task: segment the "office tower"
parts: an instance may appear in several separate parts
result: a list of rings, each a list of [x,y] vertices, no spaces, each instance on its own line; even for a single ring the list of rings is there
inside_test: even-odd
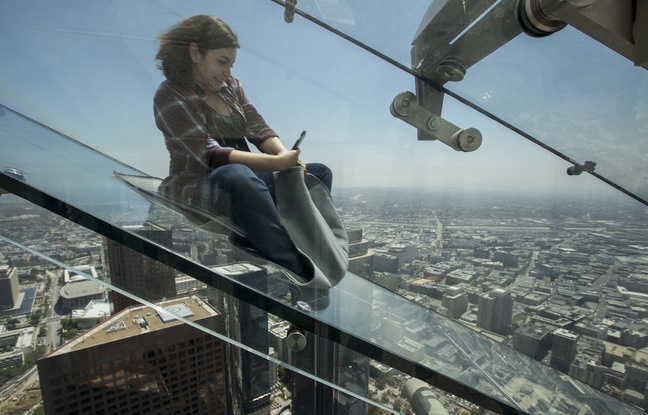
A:
[[[553,333],[553,343],[550,362],[551,366],[565,373],[569,373],[570,366],[572,361],[576,355],[578,340],[580,336],[566,329],[556,329]]]
[[[443,305],[447,310],[447,317],[453,319],[459,319],[467,311],[468,303],[468,297],[463,287],[453,286],[448,286],[443,296]]]
[[[108,239],[107,241],[109,270],[109,274],[112,284],[146,300],[153,302],[175,297],[176,293],[175,280],[175,270],[133,250]],[[172,231],[147,221],[144,225],[133,227],[130,230],[150,240],[167,247],[172,248]],[[134,300],[114,291],[109,295],[114,306],[115,313],[127,307],[139,304]]]
[[[227,353],[227,378],[230,385],[229,392],[230,405],[233,414],[250,415],[266,415],[270,413],[272,379],[276,379],[277,366],[264,358],[242,350],[233,346],[228,346]],[[266,312],[243,301],[223,294],[214,288],[208,288],[208,294],[210,303],[225,315],[225,330],[229,337],[263,353],[269,353],[270,346],[268,316]],[[268,270],[250,263],[243,262],[211,267],[217,273],[257,289],[262,292],[266,292],[268,285]]]
[[[505,267],[514,267],[512,268],[518,267],[519,262],[518,261],[518,255],[509,252],[501,251],[496,251],[493,256],[493,260],[497,262],[501,262]]]
[[[351,350],[324,337],[318,337],[310,333],[306,333],[306,345],[301,351],[292,352],[289,357],[289,363],[293,363],[297,366],[318,377],[342,386],[346,390],[353,392],[361,396],[367,396],[369,383],[370,360],[365,356]],[[293,385],[292,413],[297,414],[358,415],[366,415],[368,409],[367,404],[363,401],[340,392],[300,374],[293,373]],[[363,331],[368,338],[371,324],[365,317],[371,314],[372,308],[371,298],[367,301],[347,302],[342,303],[337,301],[340,297],[334,297],[325,309],[330,320],[345,318],[350,326],[356,327],[356,334],[362,336]]]
[[[435,251],[439,251],[442,249],[443,245],[443,225],[437,218],[436,221],[436,238],[433,244]]]
[[[362,396],[366,396],[369,383],[369,359],[365,356],[344,347],[325,338],[319,338],[310,333],[306,333],[306,346],[302,351],[294,352],[289,359],[291,363],[295,361],[297,366],[318,377],[340,385],[345,389]],[[297,414],[363,415],[367,414],[367,404],[361,400],[342,393],[301,374],[293,373],[293,385],[292,413]]]
[[[288,350],[285,339],[286,334],[282,329],[280,334],[276,334],[272,345],[280,349],[275,352],[288,362],[305,371],[343,386],[347,390],[366,396],[368,392],[370,364],[367,357],[348,349],[325,338],[319,338],[310,333],[306,333],[306,345],[304,349],[294,352]],[[286,278],[277,273],[267,274],[261,279],[252,272],[256,267],[251,264],[238,263],[233,266],[245,265],[249,270],[247,275],[243,272],[237,273],[232,265],[212,268],[218,272],[256,288],[263,292],[269,292],[274,298],[289,298],[295,306],[304,309],[309,307],[325,309],[330,318],[358,319],[354,326],[361,330],[367,326],[366,316],[371,313],[371,301],[354,303],[351,310],[344,310],[339,303],[329,303],[327,293],[298,288],[286,282]],[[355,415],[367,415],[367,406],[365,402],[332,389],[298,373],[292,373],[291,389],[292,394],[291,413],[298,414]],[[240,301],[237,312],[227,312],[228,316],[240,319],[242,321],[232,321],[240,326],[241,338],[245,338],[247,332],[254,336],[246,344],[253,345],[258,350],[268,350],[269,346],[268,337],[259,335],[260,331],[269,332],[269,326],[266,313],[259,314],[256,318],[248,318],[259,311]],[[373,253],[367,250],[367,242],[363,241],[361,230],[356,230],[350,236],[350,262],[356,266],[357,271],[366,273],[372,269]],[[265,384],[266,375],[263,371],[269,364],[252,355],[248,365],[244,359],[239,370],[243,378],[254,379],[258,387]],[[275,365],[270,365],[270,379],[274,378]],[[214,289],[209,301],[218,301],[213,294],[217,294]],[[228,367],[235,366],[232,359]],[[236,324],[232,324],[232,330],[236,330]],[[260,387],[257,393],[263,393]],[[246,325],[245,319],[250,320]],[[257,371],[252,370],[256,365]]]
[[[398,257],[386,252],[377,252],[374,257],[373,264],[375,272],[389,272],[395,274],[399,272],[399,261]]]
[[[358,229],[347,230],[347,234],[349,239],[349,261],[348,270],[366,279],[371,279],[373,274],[373,263],[374,253],[368,249],[368,241],[363,239],[363,232],[361,228],[356,228]]]
[[[483,294],[479,297],[478,310],[477,326],[493,332],[502,334],[506,332],[512,322],[513,302],[512,296],[510,291],[502,289],[495,289]]]
[[[9,310],[15,308],[17,305],[20,293],[19,288],[18,276],[16,267],[10,267],[6,265],[0,265],[0,310]]]
[[[537,360],[542,360],[551,346],[551,330],[549,327],[537,324],[520,326],[515,332],[513,339],[513,345],[514,349]]]
[[[146,306],[135,306],[115,313],[112,317],[42,358],[37,363],[41,388],[46,415],[126,414],[229,415],[226,397],[225,360],[225,344],[215,337],[180,321],[172,315]],[[216,331],[222,331],[224,317],[198,296],[178,298],[158,303],[163,309]]]
[[[416,258],[417,253],[417,249],[415,245],[407,244],[393,244],[388,248],[388,253],[398,258],[398,267],[401,268],[407,263],[413,262]]]

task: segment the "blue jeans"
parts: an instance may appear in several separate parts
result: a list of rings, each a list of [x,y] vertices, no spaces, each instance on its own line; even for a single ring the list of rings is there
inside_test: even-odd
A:
[[[229,164],[217,168],[208,174],[205,180],[205,186],[201,186],[202,193],[201,198],[206,198],[205,203],[218,214],[227,214],[235,225],[243,229],[248,240],[264,257],[300,275],[305,275],[311,267],[306,258],[300,254],[282,225],[274,201],[274,179],[272,173],[256,173],[246,166],[239,164]],[[330,191],[332,184],[332,171],[326,166],[319,163],[306,164],[307,171],[321,180]]]

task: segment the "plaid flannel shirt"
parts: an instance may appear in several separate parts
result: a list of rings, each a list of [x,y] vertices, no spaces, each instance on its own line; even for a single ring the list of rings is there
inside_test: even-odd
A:
[[[183,87],[166,79],[159,87],[154,98],[154,114],[157,127],[162,131],[170,157],[169,175],[160,186],[160,191],[164,196],[190,203],[195,195],[198,184],[210,171],[228,163],[229,155],[233,148],[224,146],[224,138],[218,130],[214,110],[206,104],[205,91],[196,83],[193,88]],[[245,138],[258,148],[263,140],[277,135],[265,122],[255,108],[247,99],[240,83],[236,78],[230,77],[223,85],[219,93],[225,103],[242,117],[245,123]],[[246,144],[242,150],[250,151]]]

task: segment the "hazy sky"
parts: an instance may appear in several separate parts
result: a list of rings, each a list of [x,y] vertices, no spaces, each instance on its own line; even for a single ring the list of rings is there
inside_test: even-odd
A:
[[[569,164],[447,96],[443,116],[458,126],[479,128],[484,138],[481,148],[471,153],[459,153],[438,142],[417,142],[415,129],[390,115],[388,106],[399,92],[415,89],[413,77],[297,15],[291,25],[283,22],[283,9],[269,0],[152,1],[134,0],[101,1],[73,0],[46,2],[31,0],[6,0],[0,18],[0,102],[151,175],[165,177],[169,161],[161,134],[153,124],[152,97],[163,78],[155,63],[156,35],[184,18],[201,13],[222,17],[238,34],[241,45],[233,72],[244,84],[248,97],[289,146],[303,129],[309,131],[302,149],[302,160],[328,163],[335,173],[335,187],[370,186],[439,188],[459,187],[467,192],[505,190],[541,193],[589,191],[610,192],[589,174],[571,178],[564,173]],[[522,35],[470,70],[464,81],[451,87],[465,97],[567,152],[579,161],[589,159],[588,146],[592,143],[602,149],[597,155],[605,154],[606,146],[617,145],[605,135],[606,121],[624,113],[629,136],[636,137],[647,120],[640,119],[646,110],[646,75],[627,61],[571,28],[542,41]],[[315,10],[319,4],[338,4],[337,27],[358,37],[406,65],[411,42],[429,2],[425,1],[386,2],[299,0],[301,6]],[[600,136],[584,144],[572,138],[585,136],[585,130]],[[617,70],[619,76],[599,82],[611,70]],[[11,164],[0,155],[0,163]]]

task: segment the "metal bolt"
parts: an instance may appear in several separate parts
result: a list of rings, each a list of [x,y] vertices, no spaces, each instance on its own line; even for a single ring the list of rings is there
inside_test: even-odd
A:
[[[438,129],[440,125],[440,121],[438,117],[434,116],[432,118],[431,116],[427,123],[427,127],[431,130],[436,130]]]
[[[464,63],[454,58],[450,58],[441,62],[438,67],[437,72],[444,80],[453,82],[457,82],[462,81],[466,73],[466,68]]]
[[[455,149],[466,152],[470,152],[475,150],[481,146],[482,138],[481,134],[478,129],[473,128],[469,128],[460,131],[455,135],[456,139],[455,143],[456,145]]]
[[[306,345],[307,340],[305,334],[301,330],[292,328],[294,329],[290,329],[285,340],[286,345],[289,350],[293,352],[298,352],[304,349]]]

